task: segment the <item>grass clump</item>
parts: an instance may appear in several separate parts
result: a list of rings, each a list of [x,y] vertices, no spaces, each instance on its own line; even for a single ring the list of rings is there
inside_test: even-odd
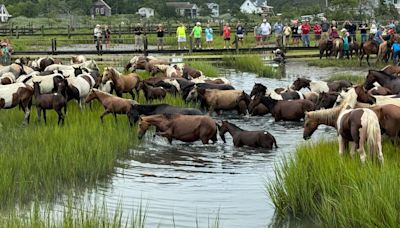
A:
[[[383,144],[385,163],[382,168],[377,161],[372,162],[371,156],[369,156],[365,165],[361,164],[358,155],[353,159],[347,154],[343,157],[338,156],[338,144],[331,141],[324,141],[317,143],[300,146],[293,158],[285,159],[276,170],[276,178],[267,184],[268,193],[274,204],[278,213],[281,217],[291,215],[301,218],[310,218],[319,225],[330,227],[393,227],[400,223],[399,211],[400,207],[399,201],[400,193],[397,188],[400,184],[398,176],[400,169],[400,154],[397,148],[388,141]]]
[[[353,83],[354,84],[360,84],[364,83],[365,79],[365,77],[364,76],[347,73],[337,73],[339,74],[334,74],[328,77],[327,81],[331,82],[329,81],[343,80],[347,80]]]
[[[265,64],[262,59],[259,55],[236,55],[234,56],[225,56],[222,58],[224,66],[232,68],[239,70],[244,71],[255,73],[259,76],[262,77],[276,77],[279,75],[277,70],[272,67]]]
[[[187,64],[193,68],[194,68],[203,72],[204,75],[208,77],[218,77],[220,72],[219,72],[218,68],[209,62],[205,61],[191,61],[187,62],[184,62]]]

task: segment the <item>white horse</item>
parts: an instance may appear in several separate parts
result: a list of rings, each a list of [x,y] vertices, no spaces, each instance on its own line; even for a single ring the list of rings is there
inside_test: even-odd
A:
[[[71,59],[71,65],[74,64],[79,64],[83,63],[87,61],[86,57],[82,55],[78,55],[76,56],[72,56]]]
[[[54,73],[54,74],[43,76],[34,75],[28,78],[26,78],[24,82],[28,85],[33,88],[33,82],[40,82],[40,90],[41,94],[52,93],[57,87],[57,82],[65,78],[62,74],[58,73]]]
[[[71,99],[73,98],[77,100],[80,108],[83,110],[84,99],[86,98],[95,83],[95,81],[91,75],[86,73],[85,74],[81,74],[76,77],[73,77],[67,78],[68,86],[71,90],[72,92],[72,96],[67,99]]]

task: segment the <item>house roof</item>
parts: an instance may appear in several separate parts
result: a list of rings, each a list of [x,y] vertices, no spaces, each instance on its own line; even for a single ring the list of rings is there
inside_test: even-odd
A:
[[[197,8],[197,5],[196,4],[192,4],[189,2],[166,2],[167,5],[170,6],[177,8],[184,9],[188,9]]]
[[[99,0],[92,5],[103,5],[107,7],[108,9],[112,9],[111,8],[106,2],[102,0]]]
[[[8,12],[8,11],[5,6],[4,4],[0,4],[0,9],[3,8],[5,13],[6,14],[11,17],[11,16]]]

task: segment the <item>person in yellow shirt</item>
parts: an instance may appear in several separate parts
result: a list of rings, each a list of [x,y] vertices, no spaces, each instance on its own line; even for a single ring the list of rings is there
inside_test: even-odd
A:
[[[178,27],[176,32],[178,41],[178,47],[179,51],[183,46],[183,49],[186,49],[185,42],[186,44],[186,28],[182,22]]]

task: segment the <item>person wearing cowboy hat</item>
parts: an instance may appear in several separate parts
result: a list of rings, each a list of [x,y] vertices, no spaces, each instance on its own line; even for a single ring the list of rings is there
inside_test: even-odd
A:
[[[347,59],[349,59],[350,49],[350,41],[349,32],[348,34],[347,29],[344,28],[340,31],[342,32],[343,48],[343,56],[346,55],[347,57]]]
[[[94,41],[96,45],[96,48],[98,55],[101,55],[102,49],[102,33],[103,33],[100,25],[98,24],[97,24],[94,29]]]
[[[196,22],[196,26],[194,27],[193,28],[191,34],[190,32],[190,36],[194,36],[195,42],[195,48],[199,48],[200,50],[201,46],[201,39],[202,29],[201,24],[200,22]]]

